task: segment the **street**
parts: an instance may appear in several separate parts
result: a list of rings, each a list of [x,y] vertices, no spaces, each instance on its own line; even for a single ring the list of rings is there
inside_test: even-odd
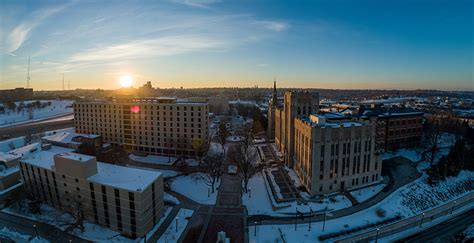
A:
[[[24,124],[20,124],[6,127],[0,127],[0,138],[6,135],[11,137],[11,138],[23,136],[31,134],[41,133],[46,131],[50,131],[74,126],[73,125],[73,120],[63,120],[59,119],[60,117],[55,117],[53,118]],[[63,117],[71,116],[69,114],[62,117]]]
[[[452,237],[463,230],[468,226],[474,222],[474,210],[470,210],[469,212],[462,214],[457,217],[451,219],[427,229],[422,232],[416,234],[398,241],[399,242],[408,242],[406,243],[415,242],[434,242],[432,243],[441,242],[450,242]]]

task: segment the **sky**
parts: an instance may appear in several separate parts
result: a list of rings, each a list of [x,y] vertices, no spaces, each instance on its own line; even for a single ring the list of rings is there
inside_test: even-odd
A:
[[[271,87],[275,78],[279,87],[294,88],[383,89],[413,89],[474,90],[473,0],[409,0],[388,1],[350,0],[297,1],[221,0],[105,1],[24,1],[2,0],[0,4],[0,89],[26,86],[28,63],[30,57],[30,87],[39,90],[61,90],[63,76],[70,88],[115,89],[120,87],[122,77],[131,77],[135,88],[147,81],[152,81],[153,86],[162,88],[179,87]]]

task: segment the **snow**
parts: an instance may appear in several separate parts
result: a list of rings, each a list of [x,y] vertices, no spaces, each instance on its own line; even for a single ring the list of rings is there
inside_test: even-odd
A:
[[[126,165],[128,167],[145,170],[155,171],[160,172],[163,176],[163,178],[167,178],[174,177],[181,174],[182,173],[177,171],[171,170],[159,169],[144,167],[140,167],[136,166]]]
[[[333,219],[329,216],[326,222],[325,229],[322,233],[322,226],[323,222],[316,222],[312,223],[311,231],[308,231],[308,223],[299,224],[295,232],[294,224],[278,225],[257,225],[257,237],[254,236],[254,226],[249,223],[249,242],[281,242],[279,228],[283,234],[286,242],[319,242],[317,237],[324,234],[337,232],[373,223],[399,215],[406,217],[414,216],[439,205],[459,198],[472,192],[472,187],[469,189],[457,190],[458,185],[465,183],[472,185],[472,181],[474,177],[474,172],[462,171],[458,177],[452,177],[441,183],[432,187],[426,183],[426,176],[421,177],[413,182],[398,189],[379,203],[371,207],[344,217]],[[378,216],[376,212],[378,210],[384,212],[385,216]]]
[[[49,241],[41,237],[36,237],[32,238],[32,236],[27,234],[23,234],[12,228],[7,227],[3,227],[0,231],[0,236],[7,238],[14,241],[15,242],[19,243],[38,242],[38,243],[42,242],[46,243],[51,241]]]
[[[239,142],[243,140],[243,137],[241,136],[229,136],[226,140],[230,142]]]
[[[33,115],[31,120],[30,115],[26,108],[20,112],[15,112],[7,110],[4,114],[0,114],[0,127],[5,126],[11,125],[17,123],[28,121],[30,121],[63,115],[74,112],[72,106],[73,101],[65,100],[41,100],[41,103],[51,102],[51,105],[41,109],[33,109]],[[36,101],[24,101],[25,104],[31,103]],[[17,106],[21,102],[16,102]]]
[[[102,184],[109,185],[113,187],[120,188],[131,191],[143,191],[162,175],[160,172],[127,167],[97,162],[97,169],[98,173],[88,178],[88,180]]]
[[[96,138],[100,136],[99,135],[89,134],[79,134],[79,133],[63,131],[64,132],[53,132],[53,134],[45,136],[41,139],[48,141],[64,143],[74,143],[81,144],[78,142],[73,142],[72,139],[76,137],[92,138]]]
[[[215,182],[215,189],[214,193],[211,192],[208,198],[208,186],[205,179],[208,175],[198,172],[200,173],[195,173],[188,175],[184,175],[173,178],[169,183],[172,190],[197,202],[203,204],[214,205],[216,202],[217,195],[220,182]]]
[[[141,162],[145,163],[160,164],[169,165],[173,165],[174,163],[177,159],[175,157],[169,156],[171,157],[165,156],[150,155],[144,156],[139,156],[134,154],[130,154],[129,157],[132,160]]]
[[[0,141],[0,152],[7,152],[15,148],[17,148],[25,145],[25,141],[24,137],[17,137],[19,138],[7,139],[9,140]]]
[[[170,224],[167,229],[163,234],[158,241],[160,243],[174,242],[178,242],[178,240],[185,229],[189,221],[189,217],[191,217],[194,211],[193,210],[185,209],[180,209],[175,219]]]
[[[32,220],[49,224],[61,230],[65,230],[74,220],[69,214],[49,206],[49,205],[43,203],[40,204],[41,210],[41,214],[33,214],[27,211],[26,205],[23,210],[19,211],[15,208],[5,208],[1,210],[6,213],[12,214]],[[104,227],[89,222],[85,219],[84,224],[84,232],[82,232],[77,228],[72,231],[73,234],[87,240],[95,242],[135,242],[140,241],[140,239],[134,240],[121,236],[120,233]],[[154,227],[147,235],[147,238],[150,238],[164,221],[171,211],[171,208],[165,206],[165,211],[159,222]],[[47,241],[37,241],[40,242],[49,242]]]
[[[383,190],[383,188],[387,185],[383,184],[376,184],[378,185],[374,185],[350,192],[353,197],[360,203],[369,199],[373,197]]]
[[[465,237],[467,237],[464,239],[474,239],[474,224],[469,225],[463,232],[462,232]]]
[[[421,160],[422,152],[421,150],[411,149],[400,149],[394,152],[387,152],[382,155],[382,159],[385,160],[395,157],[401,156],[406,158],[412,161],[413,162],[417,162]]]
[[[166,192],[164,192],[164,201],[170,203],[177,205],[181,204],[180,203],[178,199],[172,195]]]
[[[297,202],[283,203],[272,202],[281,209],[273,209],[272,204],[271,192],[268,191],[263,177],[260,172],[249,180],[250,193],[244,194],[242,196],[243,205],[246,206],[249,215],[260,215],[262,214],[276,216],[286,216],[289,214],[294,214],[297,210],[304,213],[308,213],[310,210],[315,211],[319,211],[323,210],[327,207],[329,211],[343,209],[352,206],[351,202],[344,196],[340,195],[335,196],[335,203],[328,199],[324,199],[320,202],[310,201],[305,204],[304,203],[298,204]]]

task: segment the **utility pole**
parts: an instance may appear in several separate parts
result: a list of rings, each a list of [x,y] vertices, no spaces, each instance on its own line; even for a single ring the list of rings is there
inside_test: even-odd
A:
[[[28,59],[27,77],[27,83],[26,87],[29,88],[30,84],[30,56]]]

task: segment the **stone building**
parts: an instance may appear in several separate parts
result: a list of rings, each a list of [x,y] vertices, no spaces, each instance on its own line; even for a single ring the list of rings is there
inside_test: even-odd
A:
[[[275,138],[275,116],[276,110],[278,107],[278,101],[276,85],[276,81],[274,81],[274,84],[272,96],[270,100],[269,99],[267,118],[268,119],[267,136],[269,140],[274,140]]]
[[[382,179],[381,174],[381,158],[375,153],[376,130],[374,125],[367,121],[327,121],[325,116],[312,115],[303,117],[303,116],[294,119],[294,169],[299,178],[302,183],[312,195],[319,195],[353,189],[371,184],[378,183]]]

